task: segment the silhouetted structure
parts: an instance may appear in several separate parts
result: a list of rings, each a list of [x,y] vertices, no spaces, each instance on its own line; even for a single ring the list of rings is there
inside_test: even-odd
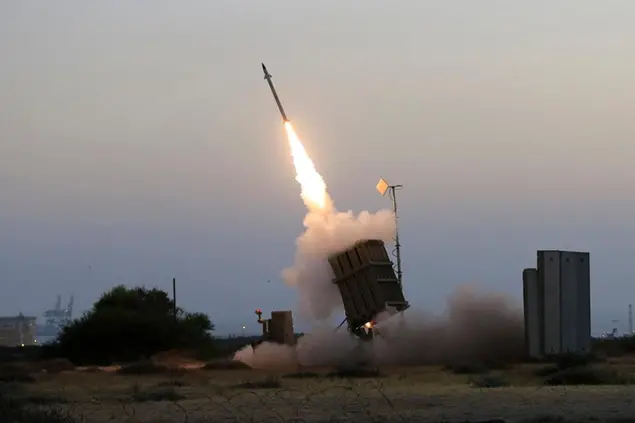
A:
[[[0,346],[15,347],[36,345],[36,340],[35,334],[36,326],[36,317],[26,316],[21,314],[13,317],[0,317]]]
[[[590,253],[552,250],[537,251],[537,268],[523,270],[523,283],[526,345],[529,356],[536,358],[567,353],[588,354],[591,350],[590,299]]]
[[[71,322],[72,318],[74,301],[74,297],[72,295],[66,308],[62,309],[61,302],[61,295],[58,295],[55,307],[44,311],[45,325],[38,328],[38,335],[43,336],[56,336],[62,328]]]

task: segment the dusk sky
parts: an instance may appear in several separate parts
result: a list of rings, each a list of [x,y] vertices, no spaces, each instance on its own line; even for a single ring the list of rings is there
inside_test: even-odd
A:
[[[0,1],[0,315],[37,314],[54,305],[56,294],[75,295],[77,314],[89,308],[102,292],[117,284],[154,286],[171,291],[171,277],[178,278],[177,301],[187,310],[207,312],[221,333],[258,331],[254,309],[294,309],[297,294],[282,282],[281,271],[292,263],[305,212],[280,117],[259,65],[266,63],[286,110],[339,210],[378,210],[391,205],[374,190],[380,176],[405,187],[399,193],[405,296],[415,309],[442,312],[446,297],[464,283],[522,300],[522,268],[535,266],[537,249],[571,249],[591,252],[593,332],[610,329],[614,318],[625,331],[628,302],[635,302],[635,164],[635,4],[632,0],[436,1],[221,1]]]

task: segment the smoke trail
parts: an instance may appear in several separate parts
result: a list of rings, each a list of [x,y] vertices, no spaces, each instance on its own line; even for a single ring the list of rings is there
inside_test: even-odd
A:
[[[288,285],[297,289],[299,297],[299,310],[302,317],[314,320],[324,320],[330,317],[333,312],[342,307],[339,290],[332,282],[333,274],[328,261],[329,255],[345,250],[360,240],[367,239],[380,239],[389,243],[395,234],[395,224],[393,212],[384,210],[373,214],[365,211],[356,216],[350,211],[346,213],[342,212],[325,213],[321,212],[311,212],[307,214],[304,220],[305,231],[296,241],[297,248],[293,267],[283,270],[283,278]]]

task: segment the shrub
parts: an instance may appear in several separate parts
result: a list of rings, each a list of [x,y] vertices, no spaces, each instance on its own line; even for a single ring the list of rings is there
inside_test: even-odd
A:
[[[0,365],[0,382],[9,383],[13,382],[20,383],[27,383],[34,382],[35,378],[31,375],[32,371],[29,367],[23,364],[15,363],[9,363]]]
[[[36,423],[76,423],[77,420],[58,409],[54,407],[47,407],[43,409],[39,407],[29,406],[28,402],[11,397],[0,389],[0,421],[5,422]]]
[[[534,374],[538,377],[545,377],[550,376],[562,370],[557,366],[555,365],[549,365],[535,370]]]
[[[456,374],[482,374],[488,372],[488,368],[482,363],[458,363],[454,364],[449,364],[444,366],[444,370],[449,371]]]
[[[174,317],[174,303],[166,292],[156,289],[134,288],[130,289],[119,286],[106,293],[94,304],[92,309],[63,328],[57,339],[56,353],[78,364],[108,365],[114,362],[129,362],[151,356],[161,351],[176,350],[205,350],[209,353],[213,348],[213,340],[210,333],[214,326],[206,315],[199,313],[188,313],[178,308]]]
[[[547,377],[568,369],[578,369],[587,367],[595,360],[593,356],[587,355],[566,354],[561,356],[552,357],[553,364],[540,368],[535,371],[535,375],[539,377]],[[577,370],[574,372],[578,372],[581,370]]]
[[[635,382],[632,378],[623,375],[615,371],[602,369],[598,369],[586,367],[572,367],[557,371],[546,378],[544,384],[553,386],[562,385],[620,385],[631,384]]]
[[[489,375],[482,375],[474,378],[470,378],[469,382],[473,387],[482,388],[493,388],[506,387],[510,385],[502,376],[487,374]]]
[[[590,355],[565,354],[555,358],[555,362],[556,366],[560,369],[565,369],[584,366],[587,366],[592,363],[593,359]]]
[[[616,357],[634,353],[635,351],[635,336],[621,336],[623,337],[611,338],[596,338],[592,340],[592,347],[594,352],[602,353],[607,356]]]

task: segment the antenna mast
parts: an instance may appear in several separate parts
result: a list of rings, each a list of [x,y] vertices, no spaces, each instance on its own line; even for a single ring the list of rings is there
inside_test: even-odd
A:
[[[398,211],[396,195],[396,191],[404,187],[401,185],[390,185],[385,179],[381,178],[376,187],[379,193],[383,196],[388,192],[392,201],[393,211],[395,219],[395,248],[393,254],[396,259],[396,271],[399,285],[403,290],[402,281],[402,275],[401,248],[398,225]]]

